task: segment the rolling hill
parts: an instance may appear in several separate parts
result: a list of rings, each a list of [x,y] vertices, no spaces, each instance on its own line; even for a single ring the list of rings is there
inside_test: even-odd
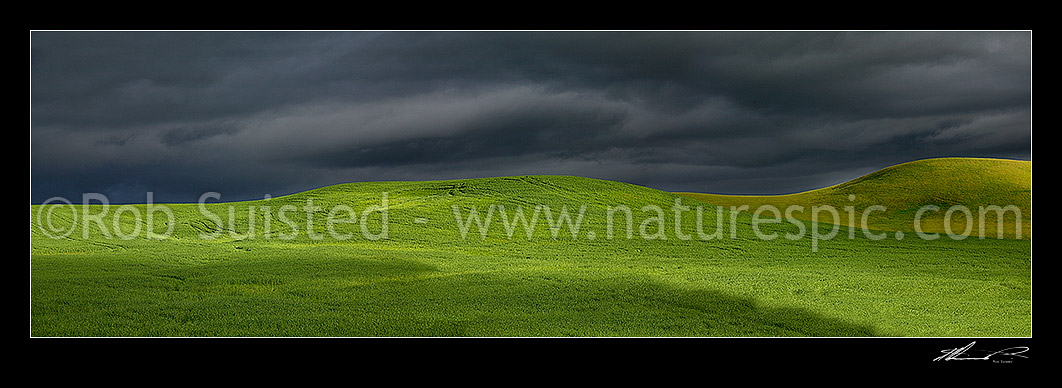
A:
[[[567,176],[524,176],[444,181],[348,183],[259,201],[198,204],[30,206],[31,332],[34,336],[697,336],[1030,336],[1031,332],[1031,270],[1029,241],[985,239],[901,239],[871,240],[861,236],[814,240],[811,226],[783,223],[753,226],[749,213],[732,213],[680,195],[623,183]]]
[[[676,194],[729,208],[747,205],[751,212],[763,205],[770,205],[780,209],[797,204],[809,210],[791,213],[794,218],[811,221],[811,206],[829,205],[837,209],[840,216],[838,224],[859,227],[864,210],[873,205],[885,206],[885,210],[868,212],[868,229],[887,231],[914,232],[914,219],[923,206],[936,206],[938,210],[928,210],[919,218],[923,233],[946,234],[945,218],[949,209],[956,205],[964,206],[970,212],[965,214],[960,207],[951,213],[949,227],[954,234],[982,237],[1031,238],[1031,161],[977,158],[939,158],[914,161],[889,167],[850,181],[825,188],[787,195],[734,195],[687,193]],[[980,207],[998,206],[1004,208],[1010,204],[1020,213],[1020,222],[1013,211],[1004,212],[1001,224],[995,211],[985,211],[984,223],[980,221]],[[827,213],[821,213],[820,222],[831,222],[833,218]],[[855,217],[850,217],[845,207],[853,207]],[[984,225],[984,234],[980,231],[979,225]]]

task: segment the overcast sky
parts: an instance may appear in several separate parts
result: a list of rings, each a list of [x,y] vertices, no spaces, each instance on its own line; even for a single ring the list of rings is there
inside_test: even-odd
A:
[[[892,164],[928,157],[967,156],[1031,159],[1031,32],[166,32],[32,32],[31,37],[31,202],[59,195],[79,203],[82,192],[104,193],[114,202],[143,202],[149,190],[157,202],[194,201],[205,191],[221,192],[223,201],[275,196],[337,183],[378,180],[428,180],[535,174],[574,175],[622,181],[670,191],[761,194],[802,191],[845,181]]]

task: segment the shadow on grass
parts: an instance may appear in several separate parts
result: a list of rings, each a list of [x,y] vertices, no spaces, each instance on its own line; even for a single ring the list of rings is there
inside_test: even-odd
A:
[[[767,337],[782,336],[813,337],[869,337],[879,335],[872,326],[859,324],[823,315],[803,308],[767,306],[753,299],[736,296],[713,290],[679,290],[662,285],[651,286],[651,299],[659,301],[667,309],[684,310],[702,318],[709,336]]]
[[[482,273],[446,273],[413,261],[344,258],[333,260],[317,260],[294,266],[264,260],[251,263],[238,262],[166,272],[156,269],[114,273],[79,274],[72,278],[58,276],[43,268],[35,268],[33,298],[33,335],[38,336],[125,336],[436,337],[810,337],[875,337],[874,328],[818,314],[803,308],[766,306],[754,300],[713,290],[684,288],[639,276],[620,276],[562,271],[513,271]]]
[[[542,277],[515,282],[495,276],[472,276],[445,279],[445,287],[426,286],[439,290],[448,290],[434,295],[448,308],[463,314],[472,311],[482,312],[477,319],[461,321],[442,319],[449,312],[441,311],[422,334],[429,336],[448,336],[635,337],[868,337],[880,335],[873,327],[823,315],[803,308],[767,306],[753,299],[735,296],[713,290],[680,288],[645,279],[595,279]],[[489,295],[478,293],[490,289]]]

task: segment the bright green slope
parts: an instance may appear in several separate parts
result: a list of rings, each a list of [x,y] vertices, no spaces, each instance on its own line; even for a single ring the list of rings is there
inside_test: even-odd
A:
[[[782,210],[791,205],[804,206],[805,211],[792,213],[793,218],[811,221],[811,206],[829,205],[837,209],[840,217],[838,224],[859,227],[864,210],[873,205],[883,205],[887,210],[868,212],[868,229],[876,230],[912,232],[916,213],[925,205],[937,206],[939,211],[926,211],[920,219],[923,232],[944,234],[947,211],[955,205],[965,206],[970,211],[969,216],[957,207],[950,217],[951,233],[959,235],[1012,238],[1019,237],[1029,239],[1031,235],[1031,161],[978,158],[939,158],[915,161],[892,166],[844,183],[820,189],[786,195],[754,195],[750,196],[694,193],[676,193],[683,196],[729,208],[747,205],[750,212],[764,205],[770,205]],[[1020,223],[1013,211],[1003,212],[1002,224],[996,211],[986,211],[983,224],[980,219],[980,209],[995,205],[1001,208],[1011,205],[1021,213]],[[832,215],[821,212],[819,222],[833,222]],[[854,217],[850,217],[846,207],[853,207]],[[984,225],[984,235],[979,229],[978,225]]]
[[[169,205],[177,219],[173,234],[164,240],[104,238],[95,226],[84,239],[80,228],[66,239],[51,239],[41,233],[36,216],[41,206],[31,206],[31,323],[34,336],[1027,336],[1031,334],[1030,241],[977,239],[924,241],[916,239],[871,241],[860,236],[823,241],[813,253],[810,239],[761,241],[751,232],[749,214],[739,213],[736,235],[702,241],[695,232],[695,208],[703,203],[669,193],[628,184],[575,177],[537,176],[426,182],[376,182],[339,185],[270,200],[234,203],[237,233],[247,232],[247,208],[257,207],[255,226],[263,225],[261,206],[270,206],[275,235],[250,239],[223,237],[205,241],[196,236],[213,230],[211,222],[192,205]],[[323,208],[346,203],[358,212],[381,202],[381,192],[388,192],[388,239],[369,242],[358,232],[348,241],[307,239],[302,210],[287,215],[299,223],[299,237],[289,241],[277,237],[289,231],[275,214],[285,203],[302,207],[308,197]],[[566,204],[571,214],[586,204],[584,220],[575,240],[564,226],[554,238],[542,215],[534,236],[528,238],[519,226],[510,239],[496,215],[485,239],[473,228],[463,240],[451,206],[477,207],[483,214],[491,204],[503,204],[508,212],[545,203],[555,211]],[[625,205],[633,209],[633,239],[626,238],[624,216],[616,216],[616,234],[609,240],[604,220],[607,207]],[[641,208],[656,204],[665,211],[667,240],[642,240],[639,226],[654,234],[657,226]],[[684,214],[682,227],[693,239],[676,238],[671,210],[677,199],[694,209]],[[73,220],[68,208],[53,210],[53,227]],[[795,233],[795,224],[763,225],[762,232]],[[704,207],[705,233],[715,231],[714,206]],[[227,219],[226,204],[212,204],[207,209]],[[369,231],[379,232],[379,216],[370,213]],[[127,216],[118,223],[128,233],[136,227]],[[359,230],[359,223],[338,226],[339,232]],[[326,235],[324,223],[316,222],[315,232]]]

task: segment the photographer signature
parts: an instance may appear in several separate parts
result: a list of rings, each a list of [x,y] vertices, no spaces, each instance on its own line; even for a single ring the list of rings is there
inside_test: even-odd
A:
[[[985,361],[990,360],[994,357],[998,358],[1011,358],[1016,357],[1029,358],[1021,354],[1028,351],[1030,347],[1012,347],[992,352],[980,350],[971,350],[976,343],[975,341],[963,347],[942,350],[943,355],[936,358],[932,361],[950,361],[973,360],[978,360]]]

